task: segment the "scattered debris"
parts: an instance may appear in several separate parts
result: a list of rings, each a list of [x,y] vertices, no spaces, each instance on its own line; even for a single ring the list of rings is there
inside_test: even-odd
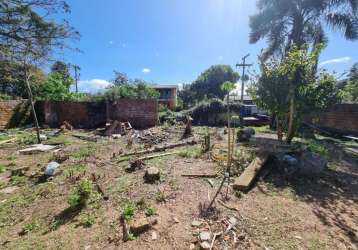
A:
[[[160,170],[158,168],[154,167],[151,167],[146,170],[144,178],[145,178],[146,182],[150,183],[154,183],[155,181],[160,180]]]
[[[40,134],[40,137],[41,141],[44,141],[48,139],[46,135],[42,134]]]
[[[192,120],[193,120],[188,114],[185,119],[186,125],[182,138],[183,139],[188,138],[188,137],[192,136]]]
[[[201,250],[202,249],[210,249],[211,247],[211,246],[208,241],[204,241],[200,243]]]
[[[201,241],[209,241],[211,238],[211,233],[208,231],[202,231],[201,233],[200,231],[199,237]]]
[[[246,128],[240,129],[238,130],[237,134],[237,138],[238,142],[248,142],[253,135],[255,135],[255,130],[253,128],[247,127]]]
[[[122,137],[122,135],[120,134],[112,134],[112,138],[114,139],[118,139]]]
[[[60,128],[64,130],[66,129],[72,131],[73,130],[73,126],[67,121],[64,121]]]
[[[158,236],[156,232],[154,230],[152,233],[151,239],[153,240],[157,240],[158,238]]]
[[[94,137],[95,136],[90,136],[78,134],[73,134],[72,136],[76,137],[76,138],[84,140],[93,142],[97,142],[98,138]]]
[[[133,172],[139,169],[142,169],[145,165],[144,161],[142,159],[138,158],[135,159],[131,161],[130,160],[130,165],[126,170],[129,172]]]
[[[45,172],[44,170],[44,175],[49,176],[54,176],[56,172],[56,170],[60,165],[60,164],[54,161],[50,162],[46,167]]]
[[[133,235],[137,236],[151,229],[154,224],[155,226],[158,222],[158,220],[156,219],[149,219],[145,217],[141,217],[137,219],[133,219],[129,224],[130,224],[129,230]]]
[[[58,148],[58,146],[49,145],[39,144],[35,144],[31,146],[31,147],[17,151],[20,154],[32,154],[44,152],[50,151],[54,149]]]
[[[191,226],[196,227],[198,227],[202,225],[202,221],[194,220],[193,220],[191,224]]]
[[[257,156],[244,171],[238,178],[235,178],[233,188],[237,190],[246,191],[248,190],[251,184],[258,173],[264,165],[268,159],[268,154],[262,154],[258,156]]]
[[[5,188],[0,190],[0,193],[6,194],[10,194],[14,192],[20,188],[17,186],[9,186],[11,187],[7,187]]]
[[[0,145],[14,142],[16,141],[16,138],[12,138],[10,139],[5,140],[1,141],[0,140]]]
[[[189,145],[194,145],[198,143],[193,139],[193,140],[182,142],[166,145],[165,145],[161,147],[155,147],[151,149],[139,151],[131,152],[124,154],[121,155],[122,157],[134,155],[140,155],[152,153],[157,152],[164,151],[167,149],[172,149],[172,148],[184,146]]]
[[[204,174],[198,173],[191,173],[189,174],[182,174],[181,176],[185,177],[198,178],[215,178],[219,175],[216,173],[202,173]]]
[[[29,170],[29,166],[21,166],[23,167],[18,167],[11,170],[11,176],[21,176],[25,175],[25,173]]]

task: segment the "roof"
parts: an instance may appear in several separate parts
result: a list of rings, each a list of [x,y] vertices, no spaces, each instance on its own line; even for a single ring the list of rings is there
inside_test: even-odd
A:
[[[167,84],[160,84],[156,85],[151,86],[156,89],[174,89],[172,88],[178,89],[178,85],[174,85],[173,83],[173,85]]]

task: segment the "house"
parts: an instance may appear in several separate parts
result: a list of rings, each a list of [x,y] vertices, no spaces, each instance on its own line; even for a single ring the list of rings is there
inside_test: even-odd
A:
[[[170,109],[175,109],[177,102],[177,94],[178,86],[176,85],[155,85],[152,87],[160,93],[159,99],[158,97],[158,102],[160,105],[164,105],[168,107]]]

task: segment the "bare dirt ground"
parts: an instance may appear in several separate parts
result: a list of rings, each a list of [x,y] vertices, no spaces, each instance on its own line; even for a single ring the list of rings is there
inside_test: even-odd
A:
[[[226,207],[219,202],[215,202],[215,212],[208,218],[201,218],[199,206],[208,203],[208,198],[212,198],[222,179],[223,167],[213,161],[208,153],[202,154],[200,150],[200,144],[168,150],[177,154],[146,160],[144,168],[129,173],[125,171],[129,161],[118,162],[121,158],[118,153],[150,147],[139,140],[135,140],[131,149],[127,147],[130,135],[115,139],[102,138],[97,142],[91,142],[72,137],[76,133],[92,133],[80,131],[69,131],[51,139],[46,143],[64,143],[60,153],[49,152],[31,155],[18,155],[16,151],[25,146],[19,142],[0,146],[0,164],[3,170],[0,176],[0,249],[191,249],[200,249],[197,235],[204,231],[219,232],[226,228],[228,219],[235,216],[239,222],[237,227],[226,235],[218,236],[212,249],[357,249],[358,236],[358,160],[356,156],[345,151],[345,146],[336,141],[324,140],[318,141],[328,148],[329,167],[318,177],[293,176],[289,178],[273,166],[267,166],[271,171],[265,176],[260,177],[248,193],[235,192],[230,188],[224,188],[217,200],[223,200],[227,189],[229,200],[225,200]],[[134,218],[144,217],[145,212],[151,218],[157,218],[158,222],[152,229],[125,243],[122,238],[123,233],[120,221],[121,214],[128,204],[135,204]],[[94,174],[110,199],[106,200],[94,189],[88,205],[80,211],[69,210],[68,197],[80,179],[86,178],[91,179]],[[184,127],[158,128],[143,132],[143,137],[156,142],[156,146],[179,141]],[[67,155],[68,159],[62,162],[56,175],[44,182],[39,181],[39,176],[45,166],[59,154]],[[161,180],[153,184],[146,183],[143,178],[146,168],[154,166],[161,170]],[[218,178],[189,178],[181,175],[187,173],[218,173]],[[241,169],[248,165],[250,157],[245,156],[245,146],[239,146],[238,157],[249,158],[240,162]],[[29,167],[23,176],[11,175],[11,170],[23,166]],[[212,136],[212,141],[216,148],[224,147],[226,140],[218,140],[218,136]],[[199,142],[205,129],[200,127],[194,127],[195,137]],[[16,186],[14,190],[4,193],[4,189]],[[192,226],[193,221],[199,221],[201,225]],[[219,134],[225,138],[220,128]],[[349,146],[358,148],[356,144]],[[209,129],[214,133],[215,129]]]

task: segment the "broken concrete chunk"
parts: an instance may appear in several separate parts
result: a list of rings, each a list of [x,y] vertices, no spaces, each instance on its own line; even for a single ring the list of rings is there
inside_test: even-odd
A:
[[[48,139],[46,135],[42,134],[40,134],[40,140],[42,141],[43,140],[47,140]]]
[[[193,220],[191,224],[193,227],[198,227],[202,225],[202,222],[197,220]]]
[[[210,249],[211,247],[210,243],[208,241],[204,241],[200,243],[201,250],[202,249]]]
[[[151,236],[152,240],[157,240],[158,238],[158,236],[156,232],[154,232],[156,231],[152,232],[152,238]]]
[[[160,170],[158,168],[154,167],[151,167],[147,169],[144,177],[147,182],[152,183],[158,180],[160,180]]]
[[[200,233],[199,237],[201,241],[209,241],[211,238],[211,233],[208,231],[204,231],[200,232]]]
[[[35,144],[30,147],[25,149],[23,149],[18,151],[19,154],[33,154],[37,153],[46,152],[54,149],[58,147],[57,146],[47,145],[39,144]]]
[[[158,223],[157,219],[153,219],[149,220],[149,219],[143,217],[143,218],[136,219],[131,222],[130,225],[130,232],[134,234],[133,235],[137,236],[151,229],[153,225],[157,224]]]

